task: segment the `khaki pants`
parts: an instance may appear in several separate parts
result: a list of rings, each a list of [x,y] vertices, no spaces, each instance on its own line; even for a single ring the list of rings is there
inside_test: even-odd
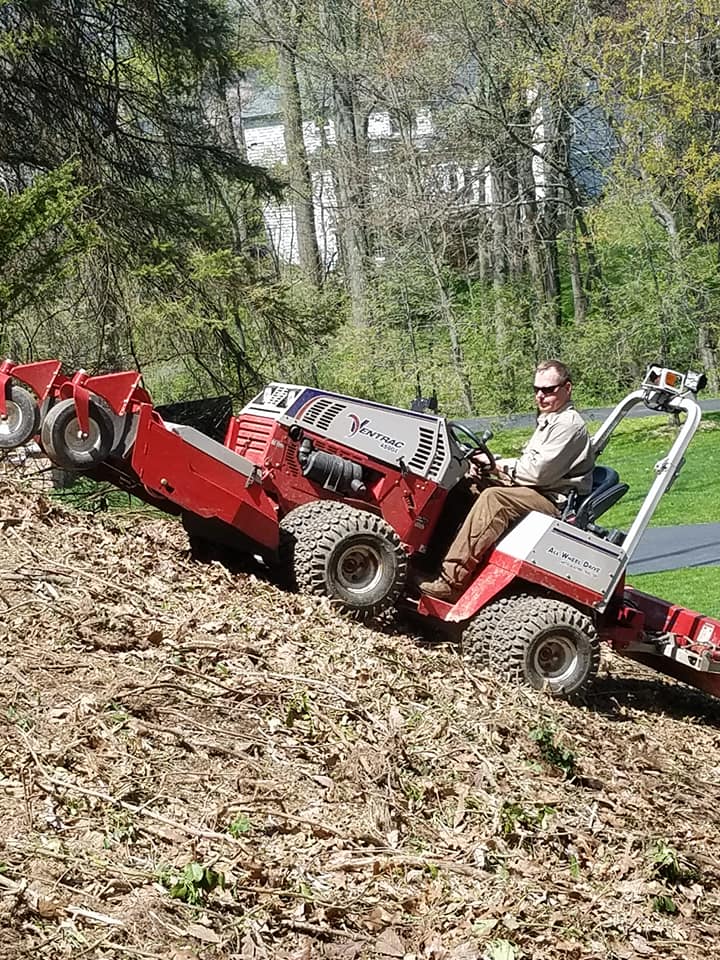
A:
[[[474,571],[485,554],[513,522],[523,517],[531,511],[536,511],[556,517],[561,513],[550,500],[532,487],[514,486],[492,486],[481,490],[449,549],[442,564],[441,577],[455,587],[461,586]]]

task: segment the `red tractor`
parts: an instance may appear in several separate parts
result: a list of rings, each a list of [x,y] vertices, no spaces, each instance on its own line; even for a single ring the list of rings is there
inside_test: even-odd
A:
[[[111,483],[170,513],[180,515],[192,538],[259,555],[291,577],[302,591],[330,598],[341,610],[367,620],[402,602],[423,616],[459,626],[467,658],[557,694],[571,694],[588,685],[597,671],[602,640],[620,653],[720,696],[720,622],[624,587],[625,569],[660,499],[676,477],[702,414],[695,398],[705,378],[651,366],[641,386],[620,402],[592,440],[599,457],[618,423],[637,403],[659,412],[685,414],[685,420],[627,533],[603,528],[596,522],[628,489],[610,466],[596,466],[592,493],[569,502],[561,519],[532,512],[506,533],[486,557],[460,599],[454,605],[412,593],[408,572],[432,569],[443,555],[469,505],[468,465],[479,450],[492,458],[486,441],[460,425],[431,414],[404,410],[298,385],[272,383],[230,420],[223,445],[190,426],[164,421],[134,372],[63,375],[59,361],[22,364],[0,362],[0,449],[12,449],[36,438],[53,463]]]

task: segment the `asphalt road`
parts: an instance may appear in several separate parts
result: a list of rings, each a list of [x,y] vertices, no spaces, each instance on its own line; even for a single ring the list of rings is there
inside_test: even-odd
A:
[[[628,566],[628,572],[632,574],[660,572],[689,567],[699,567],[720,565],[720,523],[651,528],[646,530]]]
[[[536,420],[535,413],[526,413],[502,415],[483,417],[458,419],[459,422],[477,432],[487,429],[507,429],[526,426],[533,428]],[[579,410],[586,421],[604,421],[614,408],[595,408]],[[658,412],[647,409],[644,405],[638,404],[626,415],[633,418],[639,417],[658,416]],[[698,401],[703,412],[720,412],[720,399]]]

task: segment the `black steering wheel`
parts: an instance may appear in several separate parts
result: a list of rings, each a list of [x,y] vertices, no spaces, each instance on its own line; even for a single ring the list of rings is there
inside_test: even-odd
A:
[[[487,440],[492,439],[492,431],[487,431],[481,436],[477,436],[472,430],[460,423],[452,421],[448,423],[449,432],[457,444],[461,447],[463,458],[469,461],[479,454],[483,454],[487,459],[491,470],[495,470],[495,459],[487,444]]]

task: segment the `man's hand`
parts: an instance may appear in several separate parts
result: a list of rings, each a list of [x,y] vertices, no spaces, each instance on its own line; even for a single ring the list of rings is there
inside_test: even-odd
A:
[[[483,479],[489,474],[497,472],[496,468],[492,467],[488,458],[485,454],[478,452],[469,460],[469,467],[467,475],[472,478]]]

